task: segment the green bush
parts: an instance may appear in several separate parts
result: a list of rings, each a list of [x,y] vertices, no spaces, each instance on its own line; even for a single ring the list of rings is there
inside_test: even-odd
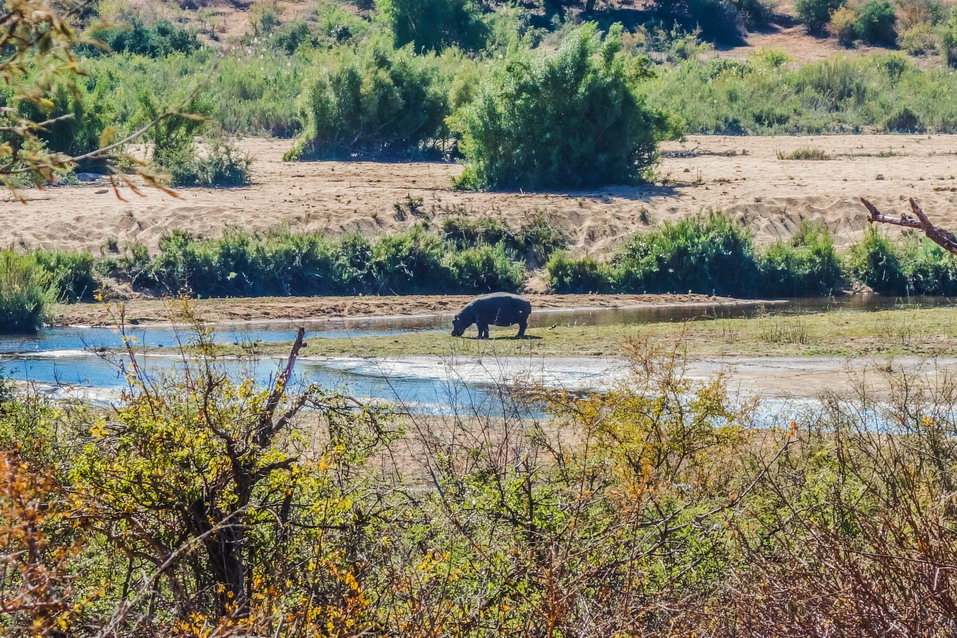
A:
[[[934,52],[938,49],[938,39],[937,32],[931,24],[925,23],[919,23],[902,30],[898,38],[898,46],[911,55],[922,55]]]
[[[523,284],[525,272],[522,265],[514,261],[510,253],[502,243],[495,245],[483,245],[459,251],[446,252],[444,265],[451,270],[452,290],[464,293],[486,293],[492,291],[518,292]]]
[[[802,22],[804,22],[809,32],[816,34],[821,33],[830,20],[832,14],[838,9],[843,7],[847,4],[847,0],[797,0],[795,7],[798,15]]]
[[[621,292],[676,293],[694,292],[708,294],[754,296],[756,292],[758,266],[751,236],[743,227],[722,214],[713,214],[705,217],[696,217],[676,223],[665,223],[661,228],[633,237],[617,254],[614,261],[615,275]]]
[[[333,241],[317,233],[292,233],[285,229],[255,234],[231,228],[219,239],[202,239],[181,231],[174,231],[161,238],[159,254],[151,258],[136,247],[136,253],[109,260],[107,268],[110,275],[138,286],[169,294],[187,293],[203,297],[356,294],[442,294],[484,292],[499,290],[518,291],[524,279],[524,268],[504,242],[493,245],[479,244],[463,249],[417,226],[408,232],[383,237],[373,242],[355,234]]]
[[[445,239],[461,249],[485,245],[493,246],[501,243],[514,255],[522,258],[528,263],[534,266],[544,263],[553,252],[566,246],[567,238],[559,228],[541,216],[537,216],[519,228],[514,230],[499,220],[492,218],[483,218],[476,220],[464,217],[450,217],[443,220],[441,229]]]
[[[957,68],[957,7],[954,7],[951,12],[950,18],[941,28],[941,54],[946,64],[951,67]]]
[[[49,96],[52,103],[42,107],[28,102],[18,104],[18,110],[33,121],[59,120],[45,126],[38,136],[49,150],[75,156],[86,154],[98,149],[104,131],[115,124],[116,117],[112,104],[113,97],[109,88],[98,84],[92,77],[82,78],[73,86],[57,84]],[[97,168],[86,162],[81,166],[81,170]]]
[[[770,5],[762,0],[657,0],[654,5],[656,15],[664,23],[678,26],[688,31],[697,30],[704,39],[727,44],[742,44],[745,31],[745,20],[754,20],[756,24],[760,24],[760,20],[769,18],[770,14],[766,10]]]
[[[586,294],[611,292],[613,287],[612,274],[607,265],[590,258],[575,259],[563,251],[556,251],[549,259],[546,265],[550,290],[555,293],[562,294]]]
[[[128,53],[152,57],[162,57],[177,52],[187,53],[200,48],[201,44],[194,33],[163,18],[148,26],[138,18],[133,18],[128,26],[93,32],[93,37],[105,45],[109,52]],[[100,48],[85,45],[81,51],[85,55],[95,55],[104,53]]]
[[[826,227],[804,222],[789,241],[779,240],[766,249],[759,258],[760,281],[763,294],[778,296],[801,296],[828,295],[834,292],[843,280],[842,265],[834,247],[832,236]]]
[[[744,19],[745,24],[749,29],[753,29],[767,26],[771,21],[774,16],[777,6],[777,2],[770,0],[731,0],[738,10]]]
[[[170,171],[172,178],[171,182],[173,186],[186,187],[196,186],[203,187],[232,187],[249,185],[252,158],[238,149],[232,144],[223,140],[209,140],[207,149],[200,153],[193,144],[181,152],[181,161],[175,161],[176,155],[166,157],[164,167]]]
[[[99,286],[95,273],[96,263],[92,254],[83,252],[57,252],[38,250],[33,255],[38,265],[49,273],[59,301],[67,303],[73,303],[81,301],[92,301]]]
[[[414,56],[409,49],[394,50],[378,41],[355,49],[339,49],[319,56],[312,71],[305,80],[300,102],[304,131],[300,141],[287,156],[291,160],[305,157],[348,156],[358,153],[404,152],[430,149],[445,137],[444,120],[447,114],[446,95],[437,58]]]
[[[481,18],[478,8],[471,0],[376,0],[376,7],[392,31],[397,47],[411,45],[417,53],[430,51],[437,52],[451,46],[456,46],[464,50],[476,51],[484,48],[488,35],[488,28]]]
[[[0,332],[34,332],[40,328],[48,318],[51,305],[56,301],[56,290],[51,273],[39,263],[34,255],[21,255],[9,250],[0,250]]]
[[[666,116],[648,107],[635,88],[638,79],[647,75],[646,61],[622,54],[621,25],[614,27],[602,43],[593,25],[586,25],[568,36],[556,54],[538,58],[515,54],[487,76],[473,102],[456,112],[451,126],[462,135],[460,148],[468,164],[457,185],[464,188],[570,189],[638,182],[654,163],[657,141],[669,130]]]
[[[886,45],[893,45],[897,40],[896,27],[897,19],[895,9],[888,0],[870,0],[860,7],[855,25],[855,33],[860,39],[869,44]]]
[[[852,278],[868,286],[876,292],[883,294],[899,295],[907,293],[907,279],[896,248],[888,238],[877,231],[874,227],[869,227],[862,240],[852,247],[846,259],[846,270]]]
[[[267,43],[269,47],[282,51],[289,55],[293,54],[302,46],[315,46],[317,39],[309,23],[303,20],[295,20],[284,24],[275,29],[270,35]]]
[[[921,70],[900,54],[860,56],[839,56],[793,68],[788,66],[770,67],[758,58],[729,65],[725,62],[690,60],[671,68],[661,67],[657,76],[643,85],[647,100],[682,120],[687,133],[714,134],[786,135],[859,133],[871,129],[882,129],[905,104],[917,117],[923,129],[939,133],[957,133],[957,101],[943,98],[957,91],[957,75],[941,68]]]

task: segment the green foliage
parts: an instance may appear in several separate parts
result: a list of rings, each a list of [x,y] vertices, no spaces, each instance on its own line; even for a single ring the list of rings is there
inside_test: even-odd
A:
[[[320,234],[296,234],[281,230],[258,235],[230,229],[220,239],[204,240],[180,231],[173,231],[162,239],[159,253],[151,259],[140,249],[108,263],[111,274],[132,283],[170,293],[189,293],[203,297],[348,294],[444,294],[519,290],[524,280],[524,268],[504,242],[494,244],[478,243],[463,249],[418,227],[407,232],[383,237],[373,242],[356,235],[328,241]]]
[[[891,241],[872,227],[869,227],[863,239],[852,247],[846,259],[846,267],[851,276],[879,293],[897,295],[906,293],[907,279],[897,251]]]
[[[615,255],[614,264],[617,285],[620,291],[638,293],[687,292],[755,296],[758,273],[758,267],[750,233],[723,214],[713,214],[706,217],[696,217],[676,223],[665,223],[661,228],[634,237]]]
[[[855,32],[860,39],[870,44],[894,45],[897,37],[896,30],[897,16],[894,8],[888,0],[869,0],[858,9],[857,19],[855,25]]]
[[[396,45],[400,47],[411,45],[417,53],[430,51],[437,52],[454,45],[464,50],[477,51],[484,48],[488,35],[488,27],[481,18],[479,10],[472,0],[376,0],[376,7],[393,33]]]
[[[613,28],[603,42],[592,25],[586,25],[569,35],[555,55],[533,58],[525,54],[513,54],[484,80],[473,102],[453,114],[452,128],[463,136],[460,146],[468,164],[457,185],[473,189],[486,188],[563,189],[638,182],[654,163],[657,141],[667,132],[667,121],[663,114],[650,108],[636,90],[637,82],[648,74],[647,62],[622,53],[621,26]]]
[[[763,295],[792,297],[829,294],[838,288],[846,277],[827,228],[804,223],[789,241],[777,241],[758,255],[747,231],[724,215],[712,215],[669,224],[633,238],[617,252],[609,266],[591,259],[574,259],[563,253],[555,253],[547,266],[551,288],[554,292],[683,293],[692,292],[748,297]]]
[[[195,146],[178,149],[174,152],[163,156],[163,167],[170,171],[172,185],[180,187],[211,187],[215,186],[224,187],[244,186],[250,184],[250,171],[252,158],[227,141],[219,139],[208,140],[206,149],[198,152]]]
[[[86,46],[81,50],[84,55],[102,55],[107,52],[126,53],[151,57],[164,57],[176,52],[188,53],[201,47],[201,44],[194,33],[165,19],[158,20],[149,26],[140,19],[134,17],[129,24],[122,27],[93,32],[93,36],[107,48],[106,52],[96,47]]]
[[[391,49],[381,42],[374,42],[356,49],[339,49],[316,56],[313,69],[305,80],[300,101],[304,132],[298,144],[287,156],[291,159],[345,155],[360,153],[404,152],[426,149],[440,142],[445,136],[446,97],[439,65],[435,57],[413,55],[409,49]]]
[[[812,147],[801,147],[787,153],[777,152],[777,159],[782,160],[811,161],[824,161],[832,159],[823,148]]]
[[[777,2],[770,0],[732,0],[732,2],[744,18],[745,24],[749,29],[753,29],[767,26],[771,21],[774,16],[777,6]]]
[[[111,101],[112,97],[108,88],[99,85],[91,78],[81,78],[75,84],[58,83],[51,90],[46,104],[40,106],[26,100],[18,104],[19,110],[24,116],[34,121],[57,120],[38,131],[38,136],[48,150],[73,156],[83,155],[98,149],[104,132],[116,123]],[[84,164],[80,170],[88,169],[90,164]]]
[[[553,252],[566,246],[567,239],[561,229],[541,216],[536,216],[515,231],[504,223],[494,218],[483,218],[476,220],[465,217],[450,217],[443,220],[441,229],[445,239],[461,249],[485,245],[494,245],[501,244],[515,255],[522,257],[525,261],[534,266],[544,263]]]
[[[81,301],[92,302],[99,285],[96,275],[96,263],[92,254],[83,252],[56,252],[39,250],[33,254],[38,266],[49,273],[59,301],[67,303],[73,303]]]
[[[552,292],[563,294],[579,294],[602,293],[610,292],[612,285],[612,274],[608,266],[594,259],[588,258],[575,259],[571,257],[564,251],[558,251],[551,256],[546,265],[546,270],[548,274],[549,286]]]
[[[809,32],[817,34],[822,32],[823,28],[829,23],[832,14],[837,10],[847,4],[847,0],[797,0],[795,8],[799,17],[805,24]]]
[[[34,255],[21,255],[9,250],[0,250],[0,332],[33,332],[39,329],[48,318],[50,307],[56,300],[56,291],[51,273],[39,263]]]
[[[658,69],[658,75],[643,84],[648,100],[682,120],[688,133],[711,134],[787,135],[864,132],[869,129],[882,128],[905,105],[916,115],[924,130],[942,133],[957,132],[957,102],[942,97],[957,91],[957,76],[943,69],[921,70],[900,55],[839,56],[793,68],[786,65],[770,67],[759,59],[733,64],[716,60],[688,60],[674,67]]]
[[[910,234],[902,242],[894,243],[874,229],[869,229],[864,238],[853,246],[847,258],[847,269],[850,274],[879,293],[891,295],[957,295],[957,264],[952,255],[930,240]]]
[[[950,18],[941,28],[941,53],[946,64],[950,67],[957,68],[957,6],[951,10]]]
[[[770,4],[761,0],[657,0],[654,4],[656,14],[664,23],[677,25],[688,31],[698,30],[705,39],[726,44],[739,44],[743,42],[746,20],[755,25],[764,24],[760,22],[770,17]]]
[[[796,297],[832,294],[842,282],[844,277],[841,263],[833,244],[833,239],[827,228],[804,221],[789,241],[779,240],[766,249],[759,257],[760,285],[766,295]]]
[[[898,40],[898,46],[911,55],[924,55],[935,51],[939,48],[938,43],[938,36],[937,32],[933,26],[927,23],[919,23],[901,30]]]

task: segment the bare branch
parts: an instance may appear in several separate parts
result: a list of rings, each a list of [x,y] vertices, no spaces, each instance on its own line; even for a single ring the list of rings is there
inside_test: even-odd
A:
[[[903,214],[899,217],[885,216],[873,203],[861,197],[861,201],[870,213],[869,222],[893,225],[921,230],[927,237],[951,253],[957,255],[957,237],[951,232],[932,223],[913,198],[908,201],[915,216]]]

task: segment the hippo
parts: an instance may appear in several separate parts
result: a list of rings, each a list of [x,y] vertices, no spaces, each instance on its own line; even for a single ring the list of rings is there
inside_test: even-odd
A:
[[[519,331],[516,337],[523,337],[526,331],[528,318],[531,312],[531,306],[530,302],[516,295],[508,293],[494,293],[478,297],[464,307],[453,319],[453,325],[452,336],[461,337],[467,328],[474,323],[478,329],[478,339],[489,339],[489,325],[502,326],[519,325]]]

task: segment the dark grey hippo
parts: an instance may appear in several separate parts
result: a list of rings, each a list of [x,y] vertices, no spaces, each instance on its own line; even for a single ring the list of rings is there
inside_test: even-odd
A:
[[[516,295],[508,293],[493,293],[478,297],[463,308],[453,319],[453,325],[452,336],[458,337],[462,336],[466,329],[474,323],[478,329],[478,338],[483,339],[489,338],[489,325],[502,326],[519,325],[518,337],[524,336],[531,309],[530,302]]]

